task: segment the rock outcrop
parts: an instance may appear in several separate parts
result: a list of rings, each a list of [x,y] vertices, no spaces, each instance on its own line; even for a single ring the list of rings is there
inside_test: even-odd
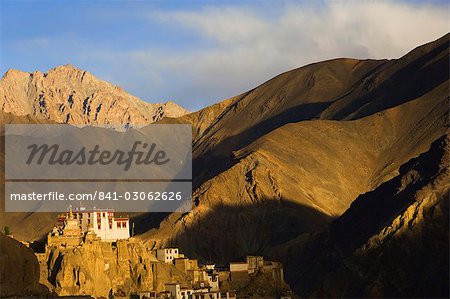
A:
[[[25,296],[35,295],[44,296],[49,293],[47,288],[43,285],[39,283],[39,276],[40,270],[38,261],[33,251],[25,245],[10,237],[2,235],[0,235],[0,297]]]
[[[189,286],[190,282],[189,278],[173,266],[160,263],[143,243],[134,239],[128,240],[119,240],[113,243],[105,242],[98,240],[85,243],[81,246],[69,248],[54,246],[47,247],[46,254],[39,254],[41,266],[41,281],[60,296],[73,295],[91,295],[95,297],[107,297],[111,294],[121,295],[125,294],[129,295],[141,291],[163,291],[165,283],[177,282]]]

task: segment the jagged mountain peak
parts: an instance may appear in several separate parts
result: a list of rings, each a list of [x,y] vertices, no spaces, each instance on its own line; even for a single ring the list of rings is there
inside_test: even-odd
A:
[[[45,119],[59,123],[88,124],[148,124],[166,117],[179,117],[189,112],[173,102],[162,103],[149,103],[129,94],[120,87],[99,79],[90,73],[72,65],[68,64],[55,67],[44,73],[38,71],[30,73],[12,69],[7,71],[0,81],[0,106],[3,112],[19,116],[30,115],[39,119]]]
[[[27,72],[26,72],[16,69],[8,69],[4,75],[2,79],[3,80],[10,80],[16,78],[23,77],[27,77],[31,74]]]

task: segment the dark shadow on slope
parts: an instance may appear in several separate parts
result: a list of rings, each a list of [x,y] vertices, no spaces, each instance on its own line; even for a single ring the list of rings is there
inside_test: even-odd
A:
[[[159,228],[161,222],[171,214],[172,213],[160,212],[154,212],[150,213],[144,213],[138,214],[134,213],[130,214],[130,218],[132,222],[133,222],[135,227],[134,231],[134,235],[142,234],[152,229]]]
[[[47,242],[48,236],[46,235],[44,236],[43,236],[37,240],[33,241],[29,246],[35,253],[45,253],[45,249]]]
[[[443,193],[443,198],[437,199],[437,204],[431,206],[424,216],[422,223],[415,224],[423,228],[416,229],[399,241],[384,240],[371,251],[364,250],[355,257],[355,250],[368,242],[369,238],[379,233],[410,206],[415,203],[415,194],[422,188],[431,183],[448,161],[442,160],[447,142],[444,136],[433,143],[429,151],[406,163],[400,169],[400,174],[371,192],[359,196],[342,216],[331,223],[329,229],[298,248],[291,257],[286,270],[287,280],[297,294],[303,297],[365,297],[369,296],[390,297],[448,297],[449,284],[448,209],[448,190]],[[439,212],[433,219],[433,212],[436,208],[445,212]]]
[[[438,174],[445,144],[445,136],[432,143],[429,151],[410,161],[401,166],[397,177],[383,184],[373,191],[360,195],[351,205],[347,211],[332,223],[330,231],[330,235],[335,238],[332,240],[343,250],[343,254],[349,254],[359,247],[373,235],[385,227],[386,223],[391,221],[401,213],[409,205],[414,202],[414,198],[413,194],[431,182],[432,179]]]
[[[332,219],[328,216],[310,207],[295,203],[290,201],[266,199],[256,203],[239,206],[216,205],[212,211],[208,212],[173,240],[173,245],[179,246],[188,256],[197,258],[203,261],[208,261],[227,264],[230,260],[240,260],[251,254],[264,255],[274,246],[284,243],[305,232],[317,231],[325,228]]]

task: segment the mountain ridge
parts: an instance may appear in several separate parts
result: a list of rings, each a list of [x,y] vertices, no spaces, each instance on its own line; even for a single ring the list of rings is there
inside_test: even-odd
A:
[[[142,125],[157,121],[165,117],[179,117],[189,112],[171,101],[160,104],[149,103],[127,93],[120,87],[99,79],[90,73],[68,64],[53,68],[44,73],[37,71],[30,73],[12,69],[8,70],[0,81],[0,106],[3,112],[14,114],[18,116],[30,115],[43,119],[48,119],[59,123],[80,124],[123,124],[130,123]]]

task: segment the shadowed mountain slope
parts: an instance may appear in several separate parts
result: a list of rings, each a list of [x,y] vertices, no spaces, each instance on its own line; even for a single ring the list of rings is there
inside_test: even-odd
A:
[[[432,297],[449,298],[449,189],[450,141],[448,135],[435,141],[429,151],[401,166],[399,175],[383,184],[376,189],[358,197],[344,214],[333,222],[325,232],[309,240],[298,243],[290,248],[291,255],[287,260],[289,279],[296,292],[303,297]]]
[[[0,297],[5,298],[17,296],[22,297],[37,296],[44,297],[48,296],[49,290],[43,285],[39,284],[39,273],[40,273],[38,260],[32,250],[16,240],[12,238],[2,235],[0,235]]]

